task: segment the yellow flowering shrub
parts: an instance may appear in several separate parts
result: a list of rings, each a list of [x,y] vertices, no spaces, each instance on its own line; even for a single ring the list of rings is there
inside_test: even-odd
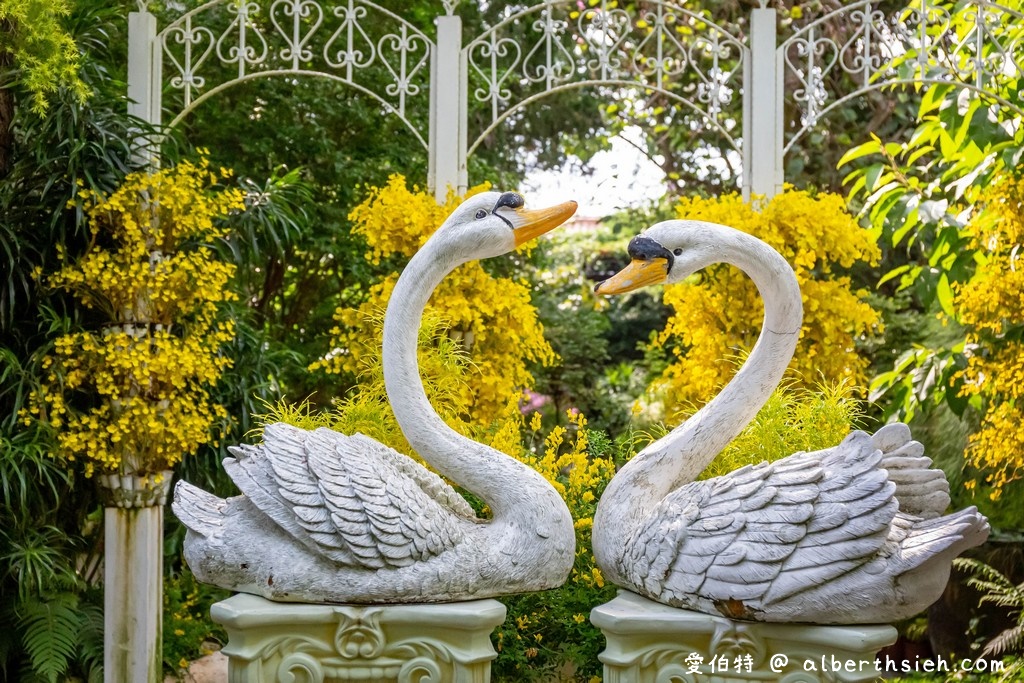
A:
[[[971,226],[973,245],[984,257],[971,281],[957,289],[955,303],[961,321],[967,328],[966,345],[970,352],[962,377],[965,381],[963,394],[981,399],[983,414],[980,428],[968,438],[967,463],[981,470],[991,488],[991,498],[998,498],[1004,486],[1024,475],[1024,413],[1021,408],[1024,397],[1024,266],[1020,260],[1020,251],[1024,242],[1024,180],[1004,178],[988,189],[983,198],[984,208]]]
[[[55,427],[59,455],[70,461],[83,460],[86,477],[95,473],[152,473],[166,470],[209,440],[214,419],[226,417],[222,407],[211,403],[206,387],[215,383],[231,361],[219,354],[219,347],[233,337],[233,323],[218,320],[218,304],[234,297],[226,288],[235,266],[220,261],[208,244],[225,233],[214,221],[244,207],[242,191],[217,189],[217,184],[228,172],[214,173],[204,159],[197,164],[188,162],[151,174],[130,174],[118,190],[106,197],[84,190],[80,195],[91,231],[91,246],[81,258],[68,262],[48,281],[51,286],[71,293],[100,314],[100,328],[61,335],[42,363],[49,373],[39,393],[33,395],[29,410]]]
[[[533,383],[533,378],[527,368],[529,362],[551,363],[556,356],[543,335],[543,328],[530,298],[530,289],[524,282],[489,275],[479,262],[471,262],[458,267],[434,292],[424,316],[445,320],[451,337],[462,342],[471,358],[471,375],[461,387],[463,404],[469,412],[471,420],[482,425],[490,424],[502,411],[508,396]],[[410,190],[401,176],[393,175],[386,186],[372,190],[366,200],[352,211],[349,217],[355,224],[353,231],[366,239],[369,249],[366,259],[378,265],[383,258],[411,257],[463,199],[450,194],[445,205],[438,205],[431,195],[414,188]],[[336,327],[332,329],[332,346],[337,350],[310,366],[330,373],[358,373],[363,356],[381,346],[381,327],[373,323],[385,308],[399,275],[394,272],[370,287],[368,299],[357,307],[340,308],[335,312]],[[488,190],[488,185],[471,188],[467,196]]]
[[[855,350],[855,338],[880,328],[879,316],[864,300],[865,292],[852,290],[850,278],[834,271],[837,267],[848,268],[860,262],[877,263],[881,253],[873,237],[850,216],[841,197],[833,194],[813,194],[788,188],[758,209],[734,193],[715,198],[684,198],[677,207],[678,217],[720,223],[759,237],[781,253],[793,267],[802,292],[804,315],[801,337],[789,371],[798,383],[809,388],[822,381],[832,383],[846,380],[854,386],[863,386],[868,361]],[[667,324],[653,345],[672,348],[671,362],[649,388],[649,393],[664,403],[669,417],[708,401],[737,369],[735,358],[749,352],[756,341],[763,318],[763,304],[751,280],[736,268],[722,264],[703,271],[699,281],[666,286],[663,301],[674,309]]]

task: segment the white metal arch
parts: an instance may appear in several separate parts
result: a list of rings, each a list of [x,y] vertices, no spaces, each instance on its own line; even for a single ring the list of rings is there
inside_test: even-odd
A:
[[[857,0],[806,23],[780,42],[778,13],[763,0],[751,11],[747,37],[735,36],[709,19],[682,6],[683,0],[650,0],[632,14],[610,0],[548,0],[516,10],[464,44],[457,0],[443,0],[434,40],[400,16],[368,0],[210,0],[157,32],[156,19],[139,0],[140,11],[129,14],[129,104],[131,112],[157,125],[166,110],[175,125],[196,106],[234,84],[274,76],[314,75],[335,79],[377,100],[387,113],[398,116],[429,151],[429,184],[442,202],[448,186],[467,187],[467,160],[483,139],[516,114],[551,94],[588,86],[607,89],[636,88],[665,94],[743,153],[743,193],[773,195],[784,186],[783,159],[797,141],[837,107],[868,92],[898,84],[951,84],[987,97],[1024,118],[1024,113],[998,95],[999,85],[1021,80],[1024,31],[1000,45],[994,27],[1024,24],[1024,10],[986,0],[913,0],[899,16],[884,16],[876,0]],[[822,30],[841,15],[852,29],[837,37]],[[784,101],[794,102],[801,119],[787,130]],[[483,112],[479,129],[469,130],[468,111]],[[951,10],[962,20],[953,31]],[[162,98],[165,83],[171,96],[166,106]],[[799,84],[786,94],[786,83]]]
[[[337,2],[314,0],[211,0],[176,19],[156,35],[159,79],[179,96],[163,110],[174,115],[169,125],[175,126],[199,104],[229,87],[255,79],[279,76],[321,76],[345,84],[379,102],[385,111],[398,117],[426,149],[430,63],[436,47],[432,39],[400,16],[367,0],[344,0]],[[416,121],[408,115],[417,106],[423,114]]]
[[[607,0],[579,10],[579,3],[562,0],[552,0],[515,12],[468,43],[461,51],[467,82],[467,107],[487,107],[490,120],[482,131],[467,131],[472,138],[466,153],[470,156],[483,139],[520,110],[553,93],[589,86],[612,89],[637,88],[649,92],[659,92],[698,115],[708,125],[720,133],[737,152],[740,147],[729,130],[739,125],[737,113],[726,109],[740,89],[749,51],[744,42],[717,24],[675,2],[656,0],[646,4],[642,11],[632,15]],[[686,73],[697,83],[690,92],[669,89],[669,83]]]
[[[1024,77],[1024,67],[1018,54],[1024,34],[1020,34],[1011,45],[1000,44],[991,34],[993,24],[1023,24],[1024,16],[1019,6],[1015,8],[984,0],[970,0],[961,10],[968,21],[958,34],[954,31],[950,14],[934,0],[918,0],[897,16],[885,16],[871,0],[860,0],[828,13],[802,27],[778,47],[778,59],[783,78],[795,79],[800,85],[791,95],[801,115],[799,128],[787,135],[780,129],[779,134],[784,143],[781,154],[786,155],[802,136],[817,126],[822,118],[843,104],[873,91],[899,85],[947,85],[970,91],[1003,107],[1024,119],[1024,110],[998,95],[998,84]],[[821,28],[844,14],[856,29],[842,41],[822,33]],[[852,81],[854,88],[845,92],[830,92],[827,85],[831,74],[842,74]],[[982,53],[986,46],[996,50],[996,59],[985,59]]]

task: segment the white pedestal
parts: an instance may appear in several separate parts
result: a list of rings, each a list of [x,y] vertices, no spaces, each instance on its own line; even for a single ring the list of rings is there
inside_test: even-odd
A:
[[[871,681],[876,679],[875,656],[879,649],[896,641],[898,631],[889,625],[848,626],[830,626],[744,622],[665,606],[626,591],[621,591],[616,598],[592,611],[591,620],[605,635],[608,645],[599,657],[604,664],[604,683],[738,683],[744,681],[770,681],[780,683],[819,683]]]
[[[375,683],[487,683],[490,679],[490,661],[496,656],[489,634],[504,621],[506,610],[503,604],[491,599],[457,603],[398,605],[344,605],[275,603],[254,595],[238,594],[211,606],[212,619],[226,628],[230,639],[222,651],[229,659],[229,683],[284,683],[337,681]]]

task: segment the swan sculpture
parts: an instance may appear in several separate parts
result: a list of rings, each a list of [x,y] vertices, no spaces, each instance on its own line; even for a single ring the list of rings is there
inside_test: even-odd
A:
[[[308,431],[280,423],[267,426],[261,446],[236,446],[223,465],[243,495],[224,500],[182,481],[175,488],[173,511],[188,529],[184,549],[186,561],[201,581],[279,601],[358,603],[448,602],[551,588],[563,584],[574,562],[575,538],[571,514],[554,488],[535,470],[496,450],[462,436],[445,424],[428,403],[417,366],[417,336],[423,311],[433,290],[450,271],[468,261],[501,255],[564,222],[576,209],[575,201],[530,212],[519,194],[490,192],[471,197],[461,204],[410,261],[394,287],[385,315],[382,356],[386,388],[397,421],[411,446],[442,474],[480,497],[493,512],[490,520],[479,519],[467,502],[439,477],[407,457],[361,434],[349,436],[324,428]]]
[[[954,556],[987,540],[988,521],[973,507],[944,516],[950,500],[946,480],[903,424],[887,425],[873,435],[855,430],[836,446],[816,452],[800,452],[775,462],[745,467],[715,479],[694,481],[710,462],[752,420],[779,383],[793,355],[802,325],[801,295],[794,272],[780,254],[759,239],[729,227],[699,221],[671,220],[653,226],[629,242],[630,265],[595,288],[599,294],[623,293],[650,284],[679,282],[713,263],[731,263],[752,278],[765,304],[764,324],[757,343],[738,373],[710,402],[666,436],[643,449],[617,473],[600,499],[592,529],[596,562],[609,580],[654,600],[677,607],[751,621],[830,623],[887,623],[912,616],[933,603],[945,589]]]

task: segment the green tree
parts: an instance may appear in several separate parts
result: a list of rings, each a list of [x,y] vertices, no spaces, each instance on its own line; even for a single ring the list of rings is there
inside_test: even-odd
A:
[[[71,2],[67,0],[0,0],[0,178],[7,174],[10,166],[14,142],[13,124],[16,85],[29,97],[31,109],[38,114],[44,113],[60,88],[70,89],[80,101],[88,94],[88,87],[79,74],[79,53],[74,40],[63,23],[71,12]]]

